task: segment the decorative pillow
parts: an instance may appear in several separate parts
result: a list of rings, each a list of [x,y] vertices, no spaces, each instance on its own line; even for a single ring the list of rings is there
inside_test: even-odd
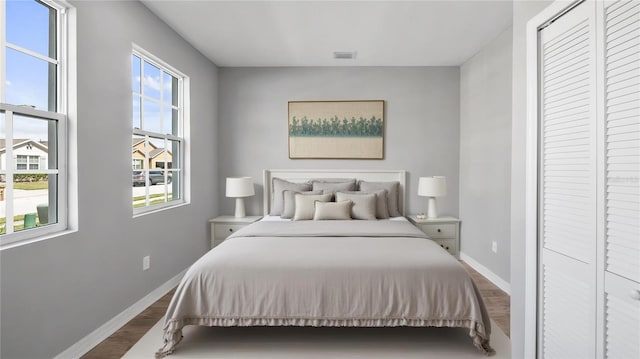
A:
[[[376,195],[376,218],[381,219],[389,219],[388,200],[388,193],[386,189],[382,189],[376,191],[370,192]]]
[[[295,194],[299,193],[307,195],[313,195],[322,194],[322,191],[313,191],[301,192],[290,190],[284,190],[283,195],[284,201],[283,210],[281,214],[281,218],[289,219],[292,218],[295,212]]]
[[[342,192],[336,192],[336,201],[339,202],[349,200],[354,204],[351,209],[351,217],[355,219],[372,220],[376,220],[376,194],[350,194]]]
[[[314,191],[319,190],[323,191],[324,194],[331,193],[329,194],[334,194],[339,191],[354,191],[356,188],[356,180],[355,179],[342,182],[338,182],[320,181],[314,180],[312,183],[313,189]]]
[[[310,191],[312,186],[308,183],[297,183],[291,182],[278,178],[273,178],[272,185],[273,190],[272,195],[272,204],[271,206],[270,215],[277,216],[281,215],[284,208],[284,190],[291,190],[301,192]]]
[[[332,194],[306,195],[299,193],[295,195],[295,211],[294,215],[293,220],[312,220],[314,216],[315,211],[315,207],[314,203],[317,201],[324,202],[331,202]]]
[[[327,182],[331,183],[348,182],[357,182],[355,178],[314,178],[308,181],[309,183],[318,182]]]
[[[315,211],[314,215],[313,220],[351,220],[351,216],[350,214],[353,203],[352,201],[330,202],[325,202],[315,201]]]
[[[387,190],[388,208],[389,216],[393,217],[397,217],[402,216],[400,211],[399,192],[399,181],[385,182],[374,182],[360,181],[359,185],[360,191],[369,193],[378,190],[383,189]]]
[[[342,192],[349,194],[367,194],[372,193],[376,195],[376,219],[388,219],[389,217],[388,205],[387,190],[383,189],[370,192],[356,191],[346,192]]]

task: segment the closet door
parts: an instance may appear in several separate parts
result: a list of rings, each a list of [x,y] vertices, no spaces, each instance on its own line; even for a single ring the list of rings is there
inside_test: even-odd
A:
[[[539,32],[540,60],[540,107],[539,202],[540,286],[539,311],[540,315],[539,352],[543,358],[593,358],[595,354],[596,331],[596,178],[596,91],[595,2],[584,2],[554,21]]]
[[[604,290],[605,294],[605,354],[607,358],[640,358],[640,172],[640,1],[619,1],[605,4],[604,17],[605,98],[606,186],[606,221]]]

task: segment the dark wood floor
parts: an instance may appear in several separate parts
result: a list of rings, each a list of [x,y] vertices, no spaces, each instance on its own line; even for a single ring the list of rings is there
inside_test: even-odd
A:
[[[464,262],[461,261],[462,263],[471,275],[482,296],[490,316],[500,329],[510,338],[510,296],[500,289],[487,279]]]
[[[84,359],[101,359],[120,358],[152,327],[163,317],[175,289],[168,293],[152,305],[82,357]],[[466,263],[462,262],[467,269],[471,274],[473,279],[481,293],[487,308],[490,316],[502,331],[508,336],[510,335],[510,297],[488,280],[470,267]]]
[[[83,358],[99,359],[120,358],[138,341],[143,337],[145,333],[159,321],[165,314],[171,299],[175,291],[175,288],[168,293],[129,322],[82,357]]]

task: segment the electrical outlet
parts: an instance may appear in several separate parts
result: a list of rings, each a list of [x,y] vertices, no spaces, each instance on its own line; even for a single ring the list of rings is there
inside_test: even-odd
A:
[[[497,253],[497,243],[496,241],[492,241],[492,245],[491,248],[492,252]]]
[[[149,269],[150,267],[150,256],[144,256],[143,259],[143,271],[145,271]]]

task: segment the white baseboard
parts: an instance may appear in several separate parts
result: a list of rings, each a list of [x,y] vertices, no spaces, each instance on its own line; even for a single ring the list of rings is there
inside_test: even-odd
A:
[[[79,358],[88,352],[146,309],[147,308],[161,298],[178,284],[186,272],[187,268],[177,275],[151,292],[134,304],[89,334],[53,358],[58,359]]]
[[[465,262],[474,269],[494,284],[499,288],[511,296],[510,289],[510,284],[487,268],[466,254],[461,252],[460,255],[460,259]]]

